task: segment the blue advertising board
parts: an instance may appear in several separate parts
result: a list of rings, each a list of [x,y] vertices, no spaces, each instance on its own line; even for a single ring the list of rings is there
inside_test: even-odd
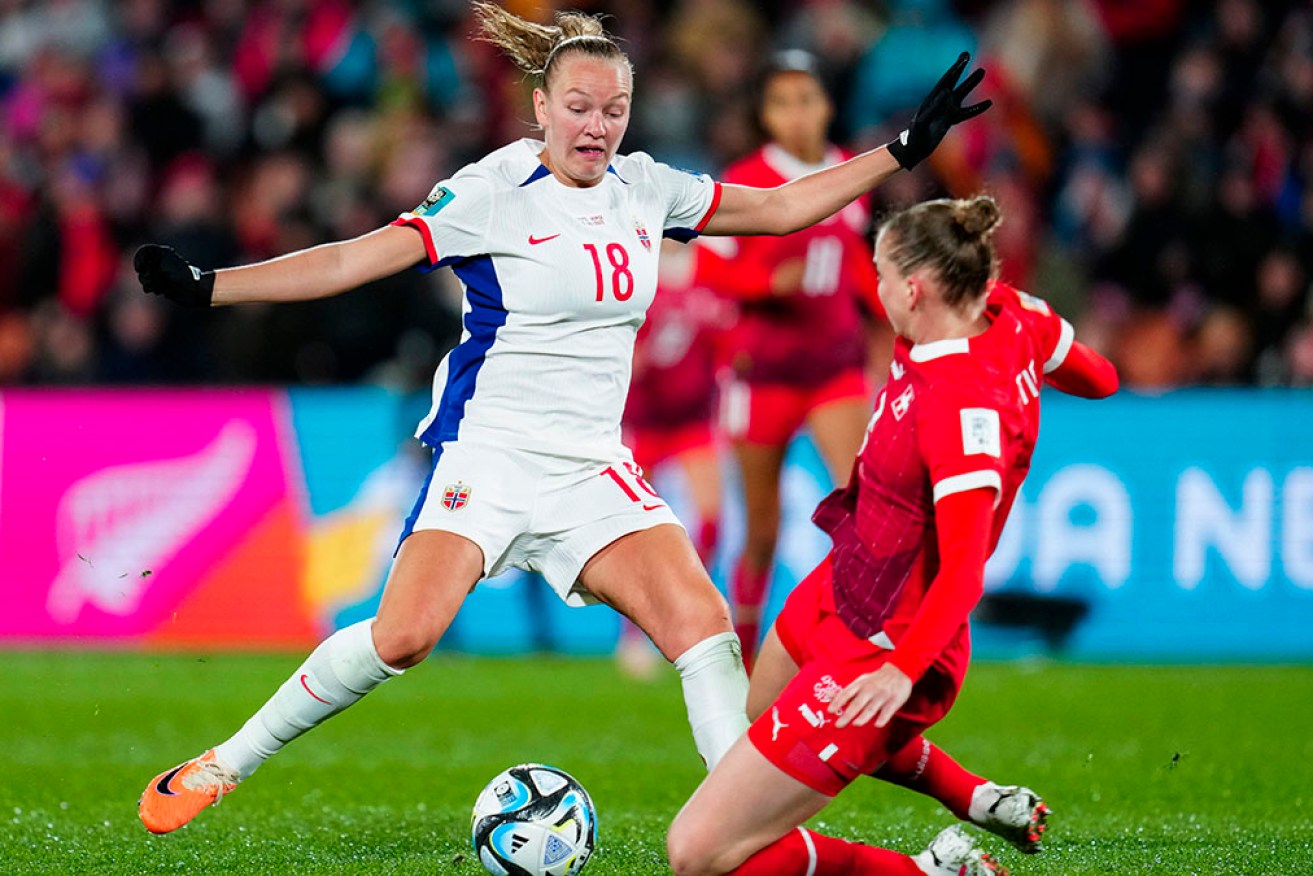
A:
[[[988,591],[1067,598],[1087,610],[1066,644],[1071,655],[1081,657],[1248,659],[1313,658],[1313,438],[1313,395],[1297,391],[1194,390],[1153,397],[1124,394],[1097,403],[1046,394],[1039,446],[1029,477],[988,571]]]

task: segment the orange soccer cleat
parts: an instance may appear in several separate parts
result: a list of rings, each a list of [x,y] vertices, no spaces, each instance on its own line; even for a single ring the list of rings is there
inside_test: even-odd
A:
[[[216,803],[235,788],[239,780],[236,773],[221,766],[214,761],[215,754],[213,748],[200,756],[158,775],[147,785],[139,801],[139,815],[146,828],[153,833],[160,834],[171,832],[188,823],[205,808]]]

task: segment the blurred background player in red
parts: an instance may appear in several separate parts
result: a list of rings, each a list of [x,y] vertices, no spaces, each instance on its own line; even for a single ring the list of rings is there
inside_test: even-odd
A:
[[[656,295],[636,339],[630,388],[622,423],[626,443],[647,480],[656,479],[659,467],[677,466],[684,480],[684,523],[703,563],[710,572],[718,544],[723,484],[714,421],[724,333],[732,318],[733,306],[697,280],[695,250],[668,239],[662,242]],[[656,673],[660,660],[643,632],[622,616],[617,658],[622,668],[633,677],[647,677]]]
[[[739,303],[740,315],[729,336],[730,376],[722,394],[720,426],[732,443],[742,478],[746,527],[744,547],[730,578],[730,603],[746,664],[751,667],[780,525],[780,477],[787,446],[802,427],[807,427],[836,484],[843,480],[860,443],[874,391],[864,369],[867,359],[863,311],[879,313],[869,239],[870,213],[862,198],[820,224],[784,237],[723,238],[703,243],[699,272],[706,283]],[[814,57],[800,49],[776,53],[761,76],[757,103],[758,119],[768,142],[724,171],[725,182],[772,187],[844,160],[850,155],[826,139],[833,111]]]
[[[1114,393],[1119,382],[1113,365],[1074,339],[1072,327],[1041,301],[994,280],[998,263],[991,236],[1002,215],[991,197],[926,202],[899,212],[884,223],[875,243],[881,302],[898,337],[890,371],[847,485],[823,500],[813,518],[833,539],[832,553],[794,590],[767,637],[751,681],[748,710],[757,718],[705,780],[672,824],[668,842],[671,867],[678,874],[904,874],[908,876],[980,876],[1007,872],[958,824],[943,831],[916,857],[813,833],[801,827],[853,780],[895,762],[949,711],[963,683],[970,654],[968,615],[983,593],[984,569],[1029,467],[1038,434],[1041,384],[1093,399]],[[967,818],[1016,842],[1011,827],[970,808]],[[970,798],[970,783],[957,792]]]

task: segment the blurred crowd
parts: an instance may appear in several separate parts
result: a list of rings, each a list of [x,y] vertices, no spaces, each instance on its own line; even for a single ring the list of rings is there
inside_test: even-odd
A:
[[[363,291],[306,304],[190,312],[141,295],[131,271],[131,253],[145,240],[171,244],[202,268],[242,263],[369,231],[419,203],[437,180],[513,138],[532,134],[528,81],[472,36],[472,16],[465,0],[0,0],[0,385],[92,383],[377,382],[404,389],[422,385],[459,332],[459,300],[448,272],[405,272]],[[624,151],[644,150],[669,163],[714,173],[758,144],[752,111],[754,75],[771,50],[804,47],[820,57],[837,108],[833,137],[852,147],[879,145],[897,133],[920,98],[961,49],[972,51],[990,73],[983,87],[996,106],[979,121],[956,130],[931,161],[880,189],[876,208],[932,196],[988,190],[1006,209],[999,239],[1004,279],[1052,300],[1092,344],[1113,357],[1132,386],[1313,384],[1310,280],[1313,271],[1313,4],[1292,0],[774,0],[581,0],[568,7],[604,13],[637,67],[635,108]],[[505,0],[512,12],[547,20],[549,4]]]

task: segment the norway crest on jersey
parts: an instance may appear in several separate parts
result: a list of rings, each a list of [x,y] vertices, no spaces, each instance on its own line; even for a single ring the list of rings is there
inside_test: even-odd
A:
[[[449,511],[454,512],[466,506],[469,502],[471,494],[471,486],[458,483],[453,485],[447,485],[444,489],[442,497],[442,505]]]
[[[651,238],[647,230],[642,221],[635,217],[634,224],[637,236],[639,241],[643,246],[646,251],[651,252],[652,247]]]

